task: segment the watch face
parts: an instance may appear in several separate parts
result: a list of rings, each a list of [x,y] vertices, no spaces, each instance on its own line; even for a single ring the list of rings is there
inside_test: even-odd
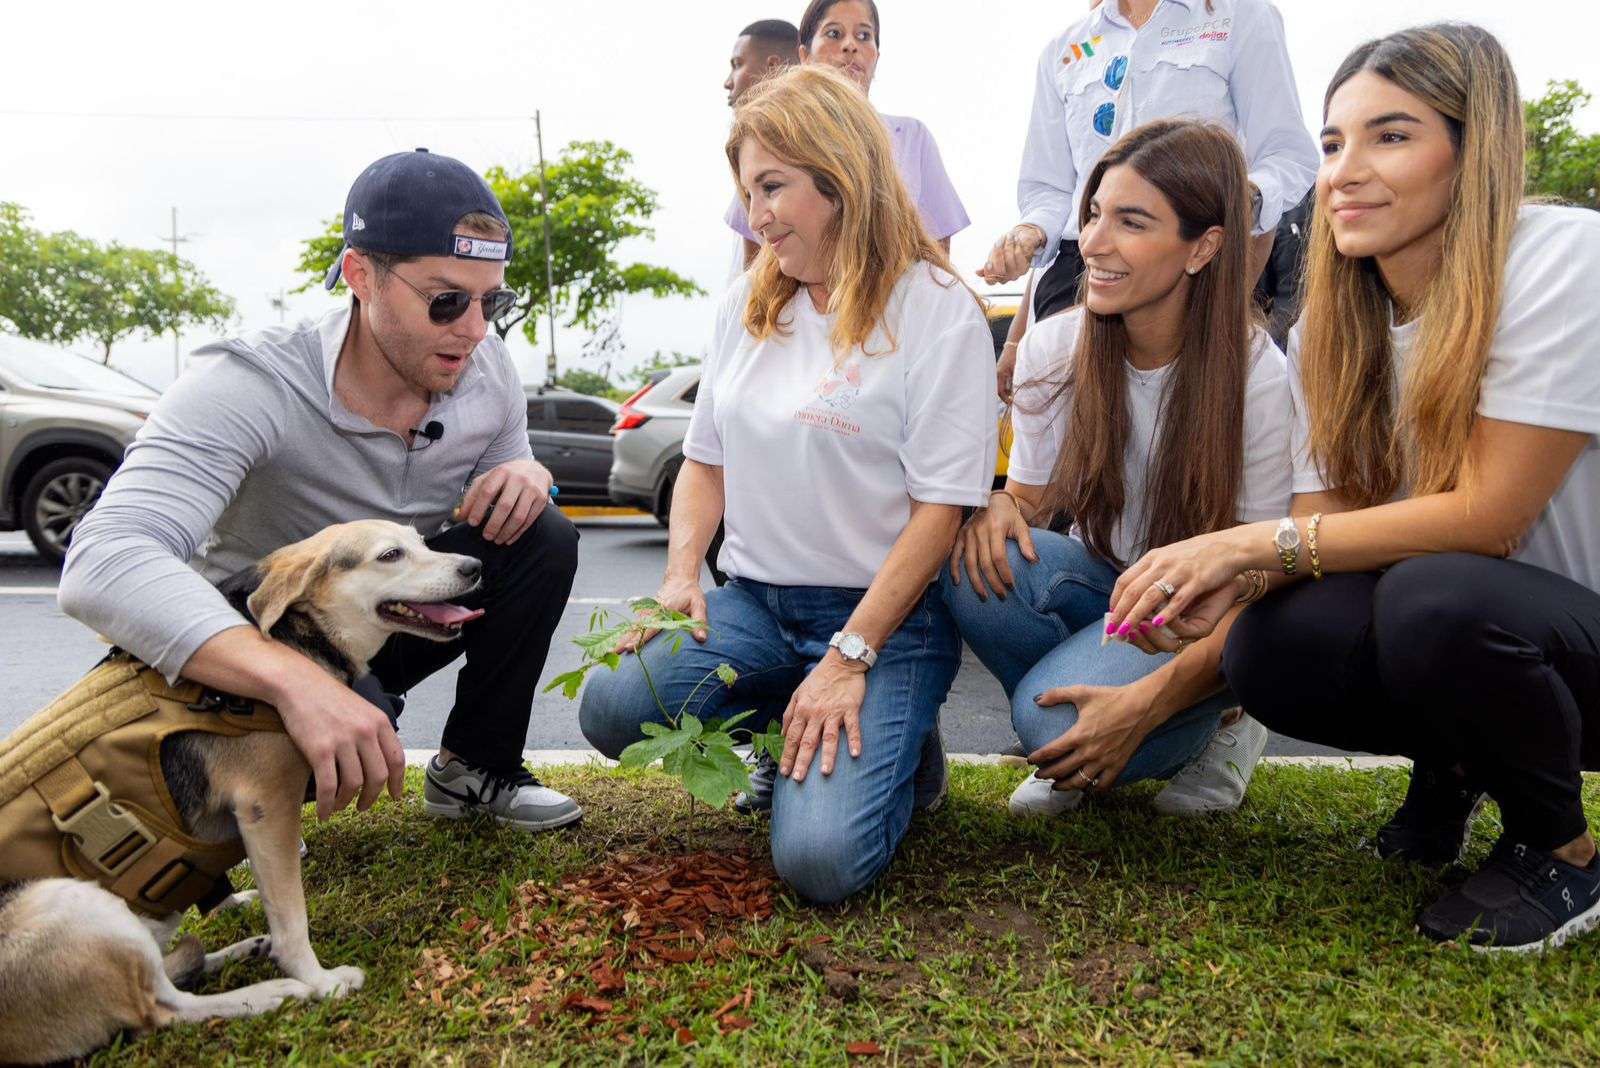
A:
[[[1277,548],[1286,550],[1293,548],[1299,544],[1300,540],[1298,528],[1292,525],[1278,528],[1274,536],[1274,541]]]
[[[847,634],[841,638],[839,646],[841,653],[850,658],[859,658],[863,656],[866,650],[866,643],[861,636],[854,634]]]

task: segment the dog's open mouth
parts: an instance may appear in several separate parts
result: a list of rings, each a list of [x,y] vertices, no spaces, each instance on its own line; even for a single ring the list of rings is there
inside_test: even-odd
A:
[[[459,635],[463,625],[484,616],[484,609],[469,609],[458,605],[441,602],[429,603],[402,601],[382,602],[377,608],[381,617],[403,625],[410,629],[423,631],[443,637],[454,637]]]

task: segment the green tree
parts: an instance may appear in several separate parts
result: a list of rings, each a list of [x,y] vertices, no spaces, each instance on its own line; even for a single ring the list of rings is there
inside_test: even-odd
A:
[[[32,226],[27,212],[15,203],[0,203],[0,317],[19,335],[64,344],[88,338],[100,343],[102,361],[109,362],[111,348],[117,341],[139,332],[151,337],[190,325],[225,326],[235,315],[234,301],[213,287],[193,265],[169,252],[132,248],[115,243],[103,245],[69,230],[43,234]]]
[[[571,142],[547,168],[552,266],[556,312],[568,326],[594,329],[605,323],[623,295],[644,294],[659,297],[703,295],[699,285],[665,267],[638,262],[624,264],[617,261],[616,248],[626,239],[655,236],[648,222],[658,208],[656,193],[630,175],[632,155],[608,141]],[[506,282],[521,298],[509,314],[492,325],[502,338],[519,324],[530,343],[538,344],[540,327],[547,313],[545,251],[538,169],[516,174],[496,166],[484,175],[499,199],[515,234],[515,255],[507,267]],[[304,242],[297,270],[309,276],[301,291],[319,285],[342,247],[340,219],[335,219],[323,233]]]
[[[556,380],[556,386],[575,392],[593,396],[610,396],[616,389],[604,375],[586,369],[574,368],[562,373]]]
[[[656,371],[671,370],[681,367],[697,365],[703,362],[703,357],[674,350],[665,354],[658,348],[649,360],[629,372],[629,379],[634,389],[641,388]]]
[[[1590,103],[1593,97],[1574,80],[1551,81],[1542,97],[1524,103],[1527,138],[1527,193],[1548,196],[1600,210],[1600,134],[1580,134],[1574,129],[1573,118],[1576,112]]]

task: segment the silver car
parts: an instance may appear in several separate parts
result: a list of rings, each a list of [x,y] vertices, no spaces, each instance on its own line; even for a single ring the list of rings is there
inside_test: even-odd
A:
[[[613,458],[608,481],[609,496],[615,504],[648,511],[665,527],[670,516],[672,489],[683,461],[682,444],[693,409],[701,372],[699,365],[676,368],[629,398],[620,409],[611,430],[614,437]]]
[[[100,363],[48,344],[0,335],[0,531],[25,530],[38,552],[53,563],[64,559],[75,526],[97,500],[105,484],[160,396],[155,390]]]

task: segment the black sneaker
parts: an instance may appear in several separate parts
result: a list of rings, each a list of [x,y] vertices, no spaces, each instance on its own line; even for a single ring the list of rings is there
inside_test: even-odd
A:
[[[1414,766],[1407,795],[1401,806],[1376,835],[1376,851],[1381,858],[1409,861],[1429,867],[1444,867],[1459,861],[1470,838],[1472,823],[1484,804],[1485,794],[1472,786],[1467,778],[1451,771],[1420,765]]]
[[[1582,868],[1561,861],[1550,855],[1502,837],[1482,867],[1461,886],[1423,911],[1418,920],[1418,932],[1439,942],[1454,941],[1465,936],[1469,948],[1481,952],[1535,953],[1559,946],[1600,922],[1600,854]]]
[[[913,811],[932,812],[941,807],[948,793],[948,762],[937,720],[934,727],[926,739],[920,753],[919,764],[913,778],[914,796]]]

